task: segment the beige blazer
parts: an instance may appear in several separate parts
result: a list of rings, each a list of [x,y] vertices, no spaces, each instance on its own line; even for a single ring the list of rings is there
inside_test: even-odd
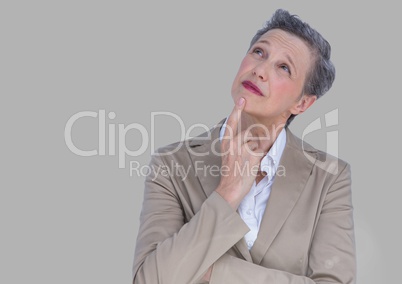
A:
[[[243,237],[250,230],[241,218],[215,190],[220,180],[219,170],[221,165],[219,133],[223,120],[208,132],[195,138],[161,148],[152,156],[149,174],[146,179],[143,204],[133,266],[134,284],[181,284],[198,283],[209,267],[213,265],[210,283],[223,284],[266,283],[293,284],[334,283],[355,283],[356,273],[353,217],[352,212],[350,168],[348,164],[313,148],[296,137],[287,129],[287,140],[256,241],[249,252]]]

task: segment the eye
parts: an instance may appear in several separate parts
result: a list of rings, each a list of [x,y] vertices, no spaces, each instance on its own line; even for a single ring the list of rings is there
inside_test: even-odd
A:
[[[284,64],[280,65],[279,67],[288,73],[291,74],[290,67],[289,69],[288,65]]]
[[[257,54],[262,57],[263,55],[264,54],[262,49],[257,47],[258,48],[254,48],[253,51],[253,53]]]

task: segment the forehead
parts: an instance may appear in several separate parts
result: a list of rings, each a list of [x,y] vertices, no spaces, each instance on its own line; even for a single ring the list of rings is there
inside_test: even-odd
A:
[[[313,58],[311,49],[309,45],[302,39],[295,35],[283,30],[279,29],[272,29],[267,32],[260,37],[257,43],[261,42],[267,44],[271,48],[278,52],[286,55],[291,57],[294,61],[300,64],[305,66],[307,69],[311,66]]]

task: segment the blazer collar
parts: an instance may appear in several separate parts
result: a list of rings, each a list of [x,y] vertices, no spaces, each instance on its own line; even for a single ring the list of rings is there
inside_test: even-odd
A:
[[[219,170],[221,167],[221,144],[219,138],[220,130],[225,121],[225,118],[208,131],[187,141],[187,148],[194,165],[195,170],[207,197],[215,190],[219,183],[220,179]],[[314,164],[317,150],[293,135],[291,131],[287,127],[287,139],[286,144],[280,163],[281,168],[287,170],[291,176],[287,177],[277,178],[287,182],[295,180],[300,181],[298,178],[304,168],[299,167],[303,165],[310,167]],[[280,172],[276,176],[280,176],[284,173]],[[293,163],[296,158],[298,163]]]
[[[289,129],[286,129],[287,133],[287,138],[286,145],[281,158],[264,215],[261,224],[258,236],[250,252],[245,243],[244,238],[235,245],[235,249],[243,255],[246,260],[259,264],[288,217],[300,196],[309,178],[316,160],[316,154],[317,150],[293,135]],[[226,119],[223,119],[209,131],[202,134],[188,141],[188,149],[197,176],[204,191],[206,198],[216,189],[220,181],[221,155],[221,144],[219,138],[219,132]]]
[[[194,169],[204,191],[206,197],[208,197],[217,187],[220,181],[221,157],[221,145],[219,137],[219,133],[225,119],[223,119],[209,131],[202,134],[188,141],[188,146],[187,148],[193,163]]]

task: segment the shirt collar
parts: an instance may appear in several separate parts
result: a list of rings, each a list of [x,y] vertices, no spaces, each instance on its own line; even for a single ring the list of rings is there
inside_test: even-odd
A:
[[[269,177],[273,177],[276,173],[278,166],[286,144],[286,132],[285,128],[283,128],[277,137],[274,143],[268,152],[261,161],[260,166],[261,170],[266,172]],[[220,130],[220,140],[221,142],[224,134],[228,117],[226,119]]]

